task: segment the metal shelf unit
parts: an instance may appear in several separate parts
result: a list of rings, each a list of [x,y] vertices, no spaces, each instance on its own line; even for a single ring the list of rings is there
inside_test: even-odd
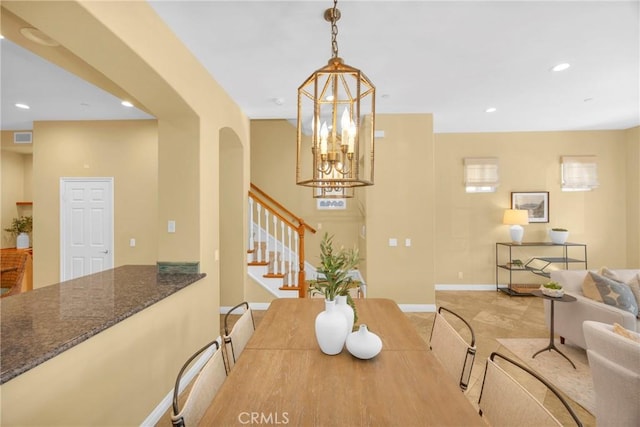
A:
[[[587,244],[573,243],[556,244],[549,242],[525,242],[518,244],[507,242],[498,242],[496,245],[496,289],[504,292],[510,295],[532,295],[528,292],[518,291],[513,283],[514,276],[514,272],[520,273],[525,272],[532,273],[549,279],[552,265],[556,266],[560,265],[560,268],[569,269],[571,264],[578,264],[585,269],[587,269]],[[521,267],[513,266],[514,252],[526,248],[537,248],[561,248],[561,256],[533,256]],[[500,272],[508,272],[508,282],[506,282],[506,286],[500,287]],[[573,256],[568,256],[571,250]],[[582,254],[581,258],[574,257]]]

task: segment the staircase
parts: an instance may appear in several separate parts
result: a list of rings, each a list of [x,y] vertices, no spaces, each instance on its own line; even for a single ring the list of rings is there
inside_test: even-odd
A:
[[[312,270],[315,274],[315,268],[304,261],[304,237],[306,232],[316,233],[315,229],[306,224],[303,219],[295,215],[255,185],[251,184],[248,196],[249,236],[247,260],[248,264],[248,274],[269,292],[279,298],[293,298],[306,296],[306,270]]]

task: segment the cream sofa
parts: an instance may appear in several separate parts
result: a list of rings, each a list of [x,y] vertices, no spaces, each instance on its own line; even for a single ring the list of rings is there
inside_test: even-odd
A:
[[[557,270],[551,272],[551,280],[560,283],[568,294],[578,299],[574,302],[554,302],[555,333],[561,337],[561,343],[566,340],[586,350],[586,344],[583,331],[583,322],[587,320],[596,321],[609,324],[617,323],[631,331],[640,332],[640,320],[631,313],[609,305],[589,299],[583,295],[582,285],[588,270]],[[613,270],[622,281],[627,281],[633,278],[636,274],[640,273],[640,269],[619,269]],[[550,326],[550,301],[544,300],[544,307],[547,326]]]
[[[631,338],[619,335],[614,332],[614,327],[603,323],[591,321],[585,321],[583,327],[587,345],[587,354],[592,373],[596,402],[595,416],[597,425],[601,427],[611,426],[620,427],[635,427],[640,426],[640,342],[640,335],[633,332],[627,333]]]

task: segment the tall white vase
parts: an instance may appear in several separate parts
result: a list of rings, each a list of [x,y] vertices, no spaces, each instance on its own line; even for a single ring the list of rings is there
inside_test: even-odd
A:
[[[348,332],[348,327],[347,320],[344,314],[336,309],[336,301],[325,300],[325,310],[318,314],[315,321],[315,328],[316,338],[322,352],[329,355],[335,355],[340,353],[343,349]]]
[[[28,233],[24,232],[20,233],[19,233],[16,239],[16,248],[19,249],[24,249],[29,248],[29,237]]]
[[[343,313],[343,314],[347,320],[348,328],[348,333],[352,332],[354,324],[354,320],[355,318],[353,308],[348,304],[347,299],[347,295],[343,296],[336,296],[336,309]]]

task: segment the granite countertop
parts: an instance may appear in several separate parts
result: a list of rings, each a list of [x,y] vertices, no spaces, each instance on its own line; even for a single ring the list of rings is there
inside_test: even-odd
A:
[[[132,315],[205,277],[204,273],[158,273],[155,265],[130,265],[116,268],[4,298],[0,302],[1,327],[0,346],[0,385],[48,360]]]

